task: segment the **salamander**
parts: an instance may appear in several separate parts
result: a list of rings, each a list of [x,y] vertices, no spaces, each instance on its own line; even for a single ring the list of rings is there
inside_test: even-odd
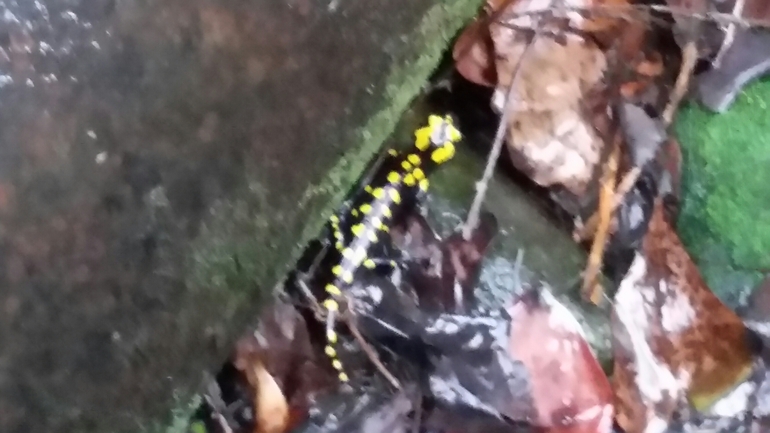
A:
[[[416,131],[414,145],[409,152],[403,153],[391,149],[370,182],[365,185],[361,193],[345,204],[341,210],[330,218],[332,250],[333,257],[330,262],[330,276],[324,286],[327,297],[322,304],[326,312],[326,343],[325,352],[337,372],[340,381],[345,382],[349,380],[335,349],[338,337],[335,327],[335,319],[345,301],[344,290],[353,283],[355,274],[362,268],[373,269],[382,265],[390,267],[396,265],[378,247],[384,247],[384,239],[395,216],[419,200],[429,187],[428,174],[438,166],[450,160],[454,156],[456,144],[462,137],[450,116],[430,115],[428,125]]]

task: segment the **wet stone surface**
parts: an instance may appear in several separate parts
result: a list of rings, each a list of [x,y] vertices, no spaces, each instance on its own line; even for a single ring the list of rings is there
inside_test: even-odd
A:
[[[353,127],[364,125],[384,99],[371,94],[381,92],[386,75],[414,51],[407,40],[433,2],[399,0],[370,9],[355,1],[161,0],[0,0],[0,432],[138,431],[139,424],[166,415],[175,394],[186,396],[200,384],[201,372],[219,364],[244,325],[254,318],[258,296],[282,274],[299,236],[342,185],[308,196],[308,187],[320,184],[344,153],[359,146],[351,140]]]

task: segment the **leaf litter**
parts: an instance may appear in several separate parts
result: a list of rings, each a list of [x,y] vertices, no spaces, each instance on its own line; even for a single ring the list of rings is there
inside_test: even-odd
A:
[[[682,151],[669,129],[683,100],[695,99],[716,112],[726,111],[743,86],[770,71],[770,52],[763,46],[768,34],[756,26],[770,23],[770,7],[759,0],[670,0],[666,2],[611,0],[489,0],[458,38],[451,52],[459,78],[489,91],[488,108],[501,119],[486,168],[464,225],[442,240],[419,211],[412,212],[390,230],[390,238],[403,259],[395,278],[374,277],[352,283],[354,321],[348,322],[359,338],[345,341],[352,371],[362,372],[342,387],[323,357],[323,333],[310,308],[297,302],[287,279],[287,296],[282,296],[261,315],[257,331],[243,338],[226,366],[210,383],[200,417],[210,432],[271,432],[534,432],[563,433],[770,432],[770,319],[770,282],[759,286],[745,310],[735,313],[711,292],[677,234],[676,221],[680,197]],[[501,154],[573,218],[574,238],[590,251],[580,298],[595,304],[609,304],[613,366],[604,369],[585,337],[585,330],[569,307],[561,303],[543,282],[530,286],[517,281],[511,300],[500,309],[479,307],[473,292],[483,260],[498,230],[495,216],[481,210],[488,180]],[[369,364],[376,357],[386,371],[398,377],[398,388]],[[603,287],[597,276],[603,271],[611,276],[611,287]],[[374,354],[360,348],[360,344],[371,345]]]

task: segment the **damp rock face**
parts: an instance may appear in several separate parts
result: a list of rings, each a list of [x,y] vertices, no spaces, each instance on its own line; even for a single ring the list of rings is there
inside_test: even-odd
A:
[[[447,40],[475,11],[479,1],[399,0],[375,4],[357,1],[62,0],[20,1],[0,1],[0,432],[123,432],[162,422],[178,396],[183,401],[198,389],[203,371],[215,368],[257,312],[260,298],[270,292],[302,243],[314,234],[388,133],[395,119],[432,71]]]

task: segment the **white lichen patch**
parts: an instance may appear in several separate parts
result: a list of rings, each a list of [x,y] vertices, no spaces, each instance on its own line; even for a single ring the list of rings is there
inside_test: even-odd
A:
[[[670,334],[679,334],[691,327],[696,313],[692,305],[690,300],[682,290],[678,288],[669,286],[667,282],[660,280],[660,294],[665,298],[660,310],[661,324],[664,330]]]
[[[648,421],[645,433],[653,433],[665,431],[667,422],[656,415],[653,407],[665,398],[680,400],[689,386],[690,376],[684,371],[672,372],[663,358],[654,352],[648,340],[653,334],[654,318],[659,317],[655,312],[653,303],[658,284],[649,284],[646,260],[642,254],[637,254],[620,286],[615,299],[616,326],[623,326],[630,340],[630,344],[622,348],[630,351],[631,365],[627,366],[635,373],[635,384],[642,399],[642,403],[648,410]]]

